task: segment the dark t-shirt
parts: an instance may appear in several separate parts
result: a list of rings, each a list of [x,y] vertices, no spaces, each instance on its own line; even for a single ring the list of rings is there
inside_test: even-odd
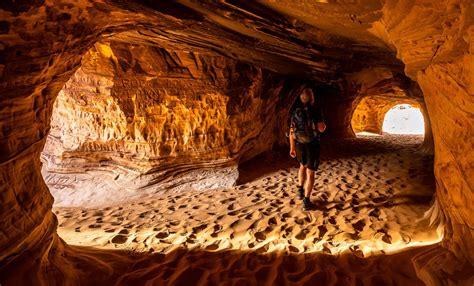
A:
[[[320,108],[313,104],[312,106],[310,103],[304,104],[298,100],[291,109],[290,114],[290,119],[289,126],[294,129],[295,133],[298,132],[296,135],[298,142],[307,143],[306,141],[310,140],[314,135],[315,139],[319,139],[319,131],[317,131],[317,123],[324,122],[323,114]],[[313,130],[314,127],[314,132],[307,132],[310,130],[301,130],[301,126],[305,125],[307,128],[309,123],[310,125],[314,124],[313,128],[309,127]],[[300,121],[302,117],[306,119],[306,114],[308,115],[312,122],[305,124]],[[301,116],[301,112],[305,113]]]

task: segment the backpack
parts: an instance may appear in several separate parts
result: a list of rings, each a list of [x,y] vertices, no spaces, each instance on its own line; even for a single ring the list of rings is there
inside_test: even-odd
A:
[[[302,143],[309,143],[319,138],[319,136],[314,119],[309,110],[310,107],[306,106],[301,106],[296,108],[292,114],[291,119],[291,126],[294,130],[295,137],[297,142]]]

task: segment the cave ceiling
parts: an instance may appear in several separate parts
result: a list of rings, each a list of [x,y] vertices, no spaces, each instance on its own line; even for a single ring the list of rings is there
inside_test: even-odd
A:
[[[160,22],[155,24],[149,22],[136,25],[117,33],[115,28],[109,35],[105,30],[103,41],[111,40],[144,45],[151,45],[176,50],[211,50],[223,55],[283,74],[305,77],[314,81],[329,84],[343,80],[346,76],[371,67],[382,67],[391,71],[395,74],[403,75],[404,64],[396,57],[395,49],[380,38],[372,31],[383,15],[380,1],[365,1],[364,5],[348,3],[353,1],[315,1],[298,5],[289,1],[278,1],[278,3],[235,1],[218,1],[206,3],[195,1],[178,0],[180,1],[141,1],[112,3],[124,10],[149,14]]]

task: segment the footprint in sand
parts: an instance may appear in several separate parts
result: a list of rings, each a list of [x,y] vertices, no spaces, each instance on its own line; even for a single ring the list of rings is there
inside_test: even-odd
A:
[[[254,236],[258,242],[260,242],[265,241],[266,237],[266,234],[263,232],[256,232],[254,235]]]
[[[379,218],[381,213],[380,214],[380,210],[377,208],[372,210],[367,214],[372,217]]]
[[[218,249],[219,247],[218,243],[220,242],[216,242],[212,244],[205,247],[205,250],[212,251],[214,251]]]
[[[253,219],[253,215],[254,214],[250,213],[246,215],[245,215],[244,219],[247,220],[252,220]]]
[[[277,189],[279,186],[280,185],[271,185],[273,186],[269,186],[265,188],[265,190],[270,191]]]
[[[372,199],[374,203],[378,204],[384,202],[385,200],[385,198],[383,197],[377,197]]]
[[[330,254],[332,254],[331,249],[325,244],[324,243],[322,250],[324,252]]]
[[[268,222],[270,226],[271,225],[277,225],[277,222],[275,218],[273,217],[271,218],[270,218]]]
[[[327,193],[321,193],[320,195],[320,199],[324,201],[327,201],[328,199],[329,198]]]
[[[205,229],[207,228],[207,224],[202,224],[202,225],[195,227],[192,228],[192,232],[195,234],[199,234],[201,232]]]
[[[289,251],[295,253],[299,253],[299,249],[294,246],[290,245],[288,248]]]
[[[112,238],[111,242],[115,244],[122,244],[126,242],[128,238],[128,237],[124,235],[119,234],[117,235],[113,238]]]
[[[365,226],[366,224],[365,220],[363,219],[362,219],[358,221],[352,225],[357,232],[361,232]]]
[[[383,235],[382,239],[385,243],[390,244],[392,243],[392,238],[389,234],[385,233],[384,232],[384,237]]]
[[[305,239],[308,232],[307,228],[302,230],[294,237],[298,240],[303,240]]]
[[[354,255],[361,258],[364,258],[364,253],[362,251],[359,247],[360,246],[354,245],[349,248]]]
[[[166,232],[158,232],[155,236],[155,238],[162,239],[164,239],[168,237],[170,235]]]
[[[303,225],[305,221],[304,219],[295,219],[295,223],[299,225]]]
[[[214,225],[213,230],[214,230],[213,233],[212,232],[210,236],[214,238],[218,236],[218,235],[221,231],[223,229],[222,226],[221,226],[217,224],[218,225]]]
[[[232,211],[227,214],[231,216],[235,216],[240,212],[236,211]]]
[[[318,225],[319,235],[319,239],[322,239],[327,232],[327,230],[326,226],[322,225],[320,225],[319,227]]]

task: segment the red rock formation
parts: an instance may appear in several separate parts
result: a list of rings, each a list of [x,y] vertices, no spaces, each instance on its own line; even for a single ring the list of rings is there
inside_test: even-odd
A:
[[[215,167],[234,165],[242,159],[250,158],[272,147],[277,138],[285,133],[278,119],[285,117],[286,108],[275,108],[283,103],[288,94],[281,94],[284,82],[282,77],[263,69],[209,52],[171,51],[149,46],[133,46],[113,42],[109,43],[98,43],[84,55],[81,67],[64,86],[55,103],[48,143],[42,155],[48,171],[78,173],[94,170],[109,171],[109,177],[122,187],[134,189],[165,180],[170,181],[174,175],[197,169],[210,168],[215,173]]]
[[[223,55],[283,74],[296,76],[343,87],[337,98],[333,93],[327,103],[346,102],[341,110],[351,110],[352,97],[357,89],[346,82],[347,77],[368,67],[383,67],[397,74],[404,73],[419,84],[423,93],[432,127],[435,151],[435,172],[437,183],[437,197],[432,217],[444,221],[445,236],[442,245],[414,258],[419,277],[429,284],[460,283],[467,280],[472,273],[474,258],[472,202],[474,179],[472,164],[474,61],[474,2],[466,0],[441,1],[371,0],[353,4],[337,1],[300,1],[282,0],[262,3],[194,2],[184,0],[177,3],[145,1],[31,1],[19,3],[8,1],[0,3],[0,182],[2,207],[0,211],[0,262],[9,271],[16,271],[18,279],[31,279],[42,282],[66,279],[78,282],[80,275],[68,263],[75,252],[79,256],[85,271],[97,268],[86,266],[94,263],[79,251],[64,244],[56,234],[56,219],[51,211],[52,199],[40,173],[40,157],[49,129],[54,101],[58,93],[80,65],[82,56],[97,42],[110,36],[139,45],[156,45],[171,51],[183,48],[192,51],[212,50]],[[124,111],[122,127],[114,131],[117,135],[145,137],[138,119],[127,122],[133,112]],[[330,121],[341,116],[347,131],[351,117],[345,112],[337,112]],[[121,68],[125,71],[134,69],[132,56]],[[123,102],[123,111],[133,106],[132,102]],[[165,147],[163,151],[172,154],[176,149]],[[344,137],[348,133],[336,128]]]

